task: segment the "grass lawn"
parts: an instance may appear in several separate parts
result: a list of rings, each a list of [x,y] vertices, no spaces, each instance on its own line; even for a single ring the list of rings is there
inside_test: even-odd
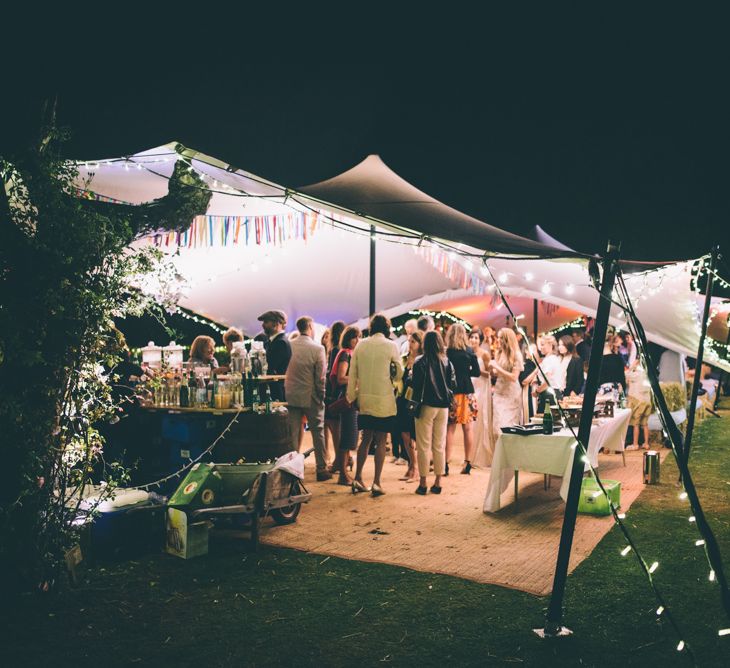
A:
[[[624,545],[619,531],[614,528],[568,580],[565,621],[575,635],[555,641],[541,641],[530,630],[542,625],[547,598],[445,576],[425,574],[391,566],[350,561],[261,546],[259,553],[218,549],[207,557],[186,561],[163,555],[90,569],[83,586],[46,601],[30,596],[3,602],[0,623],[6,638],[2,644],[2,666],[208,666],[483,665],[521,664],[539,666],[691,666],[690,657],[675,651],[678,640],[670,626],[656,619],[654,597],[632,554],[624,558],[618,554]],[[730,626],[720,605],[718,584],[708,582],[709,569],[702,548],[695,547],[696,527],[688,522],[689,507],[678,498],[676,467],[670,455],[661,473],[662,484],[648,487],[627,515],[646,560],[661,562],[655,576],[701,666],[730,666],[730,636],[719,638],[716,630]],[[699,492],[730,571],[730,413],[722,419],[709,417],[697,427],[691,465]]]

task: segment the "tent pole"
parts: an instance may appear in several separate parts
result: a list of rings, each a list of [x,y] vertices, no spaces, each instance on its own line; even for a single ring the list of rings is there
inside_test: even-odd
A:
[[[696,404],[701,380],[705,341],[714,282],[714,273],[719,252],[719,246],[714,246],[711,253],[710,265],[707,280],[704,308],[701,324],[701,330],[695,366],[695,372],[692,387],[684,446],[684,454],[685,464],[688,464],[696,411]]]
[[[375,305],[376,299],[376,282],[376,242],[375,225],[370,225],[370,259],[369,282],[369,312],[370,316],[374,315],[376,309]]]
[[[723,385],[725,384],[725,378],[728,374],[722,369],[715,398],[714,409],[717,410],[719,404],[719,400]],[[728,335],[726,338],[726,347],[730,348],[730,314],[727,319],[726,325],[728,329]]]
[[[609,241],[606,255],[603,261],[603,275],[592,343],[591,352],[578,434],[578,438],[587,451],[588,447],[595,403],[602,365],[603,347],[606,336],[620,249],[620,244]],[[571,632],[562,626],[563,616],[563,602],[582,482],[584,470],[584,462],[580,454],[580,448],[575,448],[574,452],[569,489],[562,528],[553,586],[544,628],[538,632],[546,637],[565,635]]]
[[[534,343],[537,344],[538,334],[539,329],[538,328],[538,300],[533,298],[533,327]]]
[[[707,521],[696,490],[684,451],[684,437],[671,415],[660,385],[655,364],[649,356],[647,339],[642,324],[638,319],[631,303],[629,301],[629,314],[641,345],[640,349],[644,352],[648,379],[650,383],[652,392],[673,450],[678,468],[682,477],[684,489],[688,496],[689,504],[700,534],[706,542],[705,547],[707,557],[721,590],[721,600],[726,614],[730,619],[730,590],[724,571],[722,555],[715,536]],[[621,281],[623,286],[623,277]]]

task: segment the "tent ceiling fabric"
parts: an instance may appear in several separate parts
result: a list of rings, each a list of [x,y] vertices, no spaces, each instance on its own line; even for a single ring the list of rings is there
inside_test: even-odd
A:
[[[319,183],[298,188],[298,192],[314,198],[319,201],[338,205],[350,211],[385,221],[427,236],[450,240],[469,245],[484,252],[545,257],[578,256],[574,251],[561,249],[519,236],[487,224],[442,203],[416,188],[390,169],[377,155],[370,155],[361,163],[337,176]]]
[[[535,298],[556,305],[569,321],[574,313],[595,314],[597,294],[589,281],[586,259],[525,259],[534,254],[565,255],[564,251],[488,226],[429,197],[396,175],[375,155],[342,175],[303,189],[305,196],[172,142],[125,158],[79,163],[79,186],[99,195],[131,203],[143,203],[164,196],[176,160],[184,159],[203,176],[214,193],[207,214],[215,216],[275,215],[314,208],[327,216],[351,210],[358,212],[347,220],[363,231],[363,215],[383,219],[383,223],[407,228],[416,236],[424,235],[465,243],[477,249],[518,255],[520,259],[501,257],[488,260],[492,273],[514,304],[515,313],[524,312],[530,322],[532,313],[523,306]],[[297,316],[307,314],[325,325],[338,318],[353,323],[368,313],[369,238],[323,225],[306,241],[289,241],[283,246],[251,244],[208,248],[180,248],[173,261],[190,283],[180,304],[218,321],[239,326],[249,335],[259,331],[258,314],[275,307],[288,313],[290,330]],[[437,308],[470,315],[464,319],[477,324],[499,322],[506,314],[497,307],[490,278],[465,258],[452,258],[476,279],[474,291],[459,290],[456,281],[437,269],[412,247],[385,236],[377,242],[377,308],[396,315],[413,308]],[[625,277],[631,290],[642,297],[636,308],[650,339],[680,353],[695,355],[699,337],[696,297],[690,286],[690,262],[676,264]],[[540,312],[541,330],[554,326]],[[612,309],[612,324],[621,325],[623,321]]]
[[[289,317],[288,329],[293,329],[296,318],[308,314],[317,322],[328,325],[338,319],[353,322],[367,312],[369,295],[369,238],[330,229],[325,226],[307,241],[294,241],[281,248],[266,248],[254,245],[204,249],[182,249],[174,259],[178,271],[191,282],[179,304],[215,320],[240,327],[249,335],[256,334],[262,328],[256,317],[262,313],[273,308],[283,310]],[[379,268],[376,287],[378,304],[386,305],[420,297],[424,292],[439,292],[454,287],[454,283],[434,268],[416,256],[411,248],[398,244],[380,243],[377,247],[376,263]],[[396,268],[407,267],[402,274],[396,274]]]

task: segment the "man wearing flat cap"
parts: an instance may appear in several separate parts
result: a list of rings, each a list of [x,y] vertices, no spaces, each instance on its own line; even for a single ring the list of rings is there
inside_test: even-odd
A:
[[[262,327],[267,338],[264,343],[267,356],[268,373],[274,375],[285,375],[291,356],[291,347],[285,332],[287,320],[286,314],[279,310],[270,310],[259,316],[258,320],[262,322]],[[285,401],[283,381],[270,382],[271,399],[275,401]]]

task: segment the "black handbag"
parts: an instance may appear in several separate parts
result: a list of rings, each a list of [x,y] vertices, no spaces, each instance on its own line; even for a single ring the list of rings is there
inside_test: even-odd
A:
[[[403,397],[403,401],[405,402],[406,411],[410,417],[416,418],[419,416],[421,409],[425,390],[426,378],[424,373],[421,396],[420,400],[416,400],[412,398]]]

